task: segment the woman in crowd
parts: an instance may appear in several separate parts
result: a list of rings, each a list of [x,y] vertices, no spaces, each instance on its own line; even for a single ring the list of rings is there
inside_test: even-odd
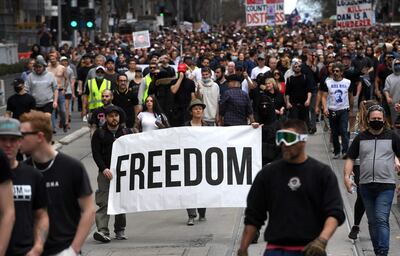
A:
[[[137,119],[135,123],[135,127],[137,131],[142,132],[165,128],[169,127],[169,124],[167,118],[162,112],[158,105],[156,98],[152,95],[149,95],[146,99],[143,107],[143,111],[141,112],[137,115]]]

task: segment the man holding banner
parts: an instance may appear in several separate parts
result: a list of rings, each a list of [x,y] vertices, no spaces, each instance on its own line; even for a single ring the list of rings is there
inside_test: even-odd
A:
[[[110,215],[107,215],[109,187],[110,181],[113,177],[110,169],[111,156],[113,143],[117,138],[129,133],[131,133],[130,129],[120,126],[120,116],[123,115],[123,110],[117,106],[111,105],[105,108],[106,122],[104,126],[99,128],[94,132],[91,143],[93,158],[96,164],[99,169],[99,173],[97,179],[98,185],[98,189],[95,194],[96,204],[100,207],[96,212],[96,224],[98,231],[93,234],[93,238],[99,242],[106,243],[111,241],[109,234],[108,224]],[[126,218],[125,214],[119,214],[115,216],[114,230],[117,240],[126,240],[127,238],[124,233],[126,225]]]
[[[334,233],[337,227],[343,223],[345,219],[342,200],[340,194],[337,179],[333,171],[326,165],[306,155],[305,147],[307,136],[307,128],[305,122],[295,119],[291,119],[284,123],[281,130],[276,133],[276,144],[281,146],[283,159],[273,162],[265,167],[258,173],[248,194],[244,221],[245,225],[240,246],[237,255],[248,255],[247,250],[257,231],[262,226],[269,216],[268,225],[264,234],[264,239],[268,244],[264,255],[269,256],[312,256],[326,256],[325,249],[328,241]]]

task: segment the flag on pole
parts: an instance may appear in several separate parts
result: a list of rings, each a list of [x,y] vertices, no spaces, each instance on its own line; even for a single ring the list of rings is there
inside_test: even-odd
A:
[[[202,19],[201,26],[201,31],[205,33],[208,33],[210,29],[210,26],[203,20]]]
[[[294,25],[300,21],[301,19],[301,17],[298,12],[297,8],[295,8],[291,13],[289,17],[289,20],[292,25]]]

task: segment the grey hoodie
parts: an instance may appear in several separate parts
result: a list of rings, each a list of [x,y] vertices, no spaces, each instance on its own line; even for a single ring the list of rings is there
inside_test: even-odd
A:
[[[400,73],[392,73],[386,78],[385,83],[384,91],[387,91],[391,97],[393,101],[393,103],[399,103],[400,101]],[[394,70],[394,66],[395,62],[399,63],[399,59],[397,59],[393,61],[392,66],[392,70]]]
[[[49,72],[45,71],[41,75],[37,75],[35,72],[31,72],[28,77],[25,83],[25,88],[26,92],[34,97],[36,101],[36,107],[42,107],[47,104],[53,102],[54,91],[57,90],[57,83],[53,74]]]

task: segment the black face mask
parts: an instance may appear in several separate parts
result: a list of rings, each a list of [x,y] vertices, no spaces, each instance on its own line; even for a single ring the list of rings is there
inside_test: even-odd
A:
[[[21,91],[25,88],[23,86],[14,86],[14,89],[16,93],[22,92]]]
[[[374,130],[378,131],[384,127],[384,121],[374,120],[370,121],[369,122],[369,126]]]

